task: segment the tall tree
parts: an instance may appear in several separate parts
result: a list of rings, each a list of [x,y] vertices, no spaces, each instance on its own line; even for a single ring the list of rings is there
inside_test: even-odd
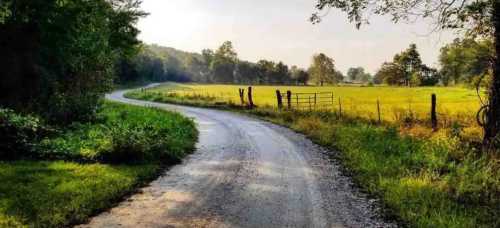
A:
[[[307,83],[309,80],[309,74],[306,70],[299,68],[296,66],[292,66],[290,72],[291,76],[291,80],[293,81],[295,85],[307,85]]]
[[[402,79],[405,86],[410,86],[411,84],[412,77],[419,72],[420,72],[422,65],[422,61],[420,57],[420,55],[415,44],[410,44],[410,47],[401,53],[394,56],[394,62],[402,67],[403,71]]]
[[[288,84],[290,81],[290,73],[287,65],[280,61],[277,65],[276,63],[273,74],[273,82],[276,84]]]
[[[137,38],[138,31],[135,27],[138,18],[145,14],[139,10],[140,0],[67,0],[63,1],[51,0],[4,0],[0,5],[0,72],[0,104],[17,109],[39,113],[50,119],[65,122],[93,118],[100,99],[111,88],[116,64],[122,59],[130,58],[136,53],[139,42]]]
[[[251,84],[258,83],[258,77],[259,71],[257,65],[253,63],[251,63],[247,61],[239,61],[236,68],[236,73],[235,75],[237,84],[238,83]]]
[[[351,82],[363,82],[365,83],[370,81],[371,79],[371,75],[368,73],[366,73],[364,68],[362,67],[357,67],[353,68],[349,68],[347,74],[347,76]]]
[[[336,73],[334,64],[334,60],[331,58],[322,53],[316,55],[314,55],[311,67],[309,68],[309,72],[313,81],[317,84],[322,86],[326,83],[333,83],[335,84],[341,81],[336,77]]]
[[[417,18],[429,18],[435,20],[438,29],[456,29],[465,30],[468,35],[493,37],[496,52],[493,65],[493,77],[489,93],[489,100],[484,120],[483,120],[485,128],[484,141],[485,146],[491,147],[499,143],[498,137],[500,130],[500,0],[409,0],[405,1],[393,0],[317,0],[316,8],[320,11],[330,8],[336,8],[346,12],[350,21],[354,23],[358,28],[363,24],[369,23],[367,15],[373,14],[390,15],[394,22],[405,21],[412,21]],[[314,24],[320,22],[322,18],[320,12],[312,15],[311,20]]]
[[[378,83],[386,83],[390,85],[400,85],[404,84],[404,79],[403,77],[404,73],[404,69],[398,64],[391,62],[384,62],[381,67],[376,74],[375,77],[374,81]]]
[[[485,76],[490,74],[491,65],[490,60],[494,55],[494,51],[492,43],[490,39],[477,40],[471,39],[455,39],[453,42],[441,48],[439,59],[441,67],[441,72],[443,79],[443,84],[448,85],[450,81],[455,84],[462,83],[470,84]]]
[[[216,82],[230,83],[234,83],[234,73],[236,66],[238,60],[237,55],[233,47],[232,42],[226,41],[221,45],[215,53],[210,67],[213,73]]]
[[[264,84],[271,83],[271,78],[276,64],[272,61],[264,60],[259,60],[257,64],[259,75],[258,74],[259,82],[260,84]]]

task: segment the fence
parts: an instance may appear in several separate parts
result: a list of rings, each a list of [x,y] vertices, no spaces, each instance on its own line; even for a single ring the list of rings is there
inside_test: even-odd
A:
[[[286,108],[290,110],[292,109],[297,110],[323,110],[336,111],[340,119],[345,111],[342,107],[342,99],[338,96],[338,105],[336,103],[333,92],[303,93],[293,93],[289,91],[282,93],[278,90],[276,91],[277,105],[279,109],[284,109],[284,98],[286,98]],[[431,106],[429,114],[431,126],[434,131],[438,129],[437,94],[431,94],[430,105]],[[398,121],[407,122],[412,122],[416,120],[415,112],[413,112],[410,103],[408,110],[395,117]],[[378,98],[374,106],[375,116],[370,118],[381,124],[383,120],[382,118],[381,103]],[[446,125],[447,120],[443,119]]]
[[[285,93],[281,93],[278,89],[276,93],[278,105],[278,108],[283,108],[283,98],[286,98],[286,105],[288,109],[305,110],[310,110],[308,111],[317,110],[333,110],[334,106],[334,96],[333,92],[328,92],[306,93],[292,93],[290,90]]]
[[[391,94],[390,97],[383,97],[379,99],[371,97],[367,98],[362,96],[359,98],[353,97],[352,94],[341,94],[341,92],[312,92],[300,93],[292,91],[266,90],[259,88],[255,91],[245,88],[240,87],[238,92],[232,89],[219,91],[201,90],[177,90],[161,93],[168,96],[185,96],[189,99],[196,100],[200,99],[210,103],[219,104],[229,104],[240,105],[249,108],[254,108],[256,105],[260,107],[276,107],[281,109],[305,111],[322,110],[335,112],[340,117],[357,117],[371,120],[375,122],[401,122],[405,123],[420,122],[426,122],[435,130],[443,126],[450,126],[456,123],[466,126],[476,126],[476,120],[477,104],[473,103],[458,103],[455,101],[450,101],[447,97],[443,99],[431,94],[426,95],[424,99],[422,96],[414,100],[410,98],[406,101],[396,101],[390,100],[391,97],[397,96],[397,94]],[[460,107],[460,111],[454,111],[457,107]],[[248,92],[253,92],[253,96],[248,94]]]

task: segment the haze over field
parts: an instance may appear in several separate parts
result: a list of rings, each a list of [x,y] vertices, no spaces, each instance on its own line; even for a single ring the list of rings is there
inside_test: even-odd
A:
[[[141,8],[151,14],[141,19],[138,26],[141,31],[140,39],[147,43],[155,43],[188,51],[199,52],[205,48],[216,49],[224,40],[232,40],[242,60],[257,61],[263,58],[284,62],[290,65],[296,65],[306,68],[310,64],[312,55],[321,51],[335,59],[337,68],[345,73],[350,66],[357,65],[365,67],[370,73],[375,73],[383,61],[391,61],[394,54],[399,52],[407,47],[409,43],[416,43],[425,64],[436,67],[440,47],[454,39],[455,35],[451,32],[430,33],[432,26],[426,22],[420,21],[415,24],[393,24],[388,17],[372,16],[371,24],[356,31],[353,25],[348,22],[344,14],[335,10],[330,11],[329,16],[324,19],[323,23],[314,26],[307,20],[314,11],[313,1],[305,0],[291,0],[287,1],[271,0],[234,1],[228,0],[197,1],[193,0],[171,0],[165,1],[145,0]]]

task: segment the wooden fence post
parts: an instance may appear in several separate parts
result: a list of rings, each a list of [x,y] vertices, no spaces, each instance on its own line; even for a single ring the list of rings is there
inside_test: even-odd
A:
[[[377,106],[378,120],[379,125],[381,123],[381,119],[380,106],[380,102],[378,98],[377,101]]]
[[[436,131],[437,129],[438,122],[437,119],[436,107],[436,103],[437,99],[436,94],[432,94],[431,97],[431,122],[433,130]]]
[[[253,99],[252,94],[252,87],[250,87],[252,86],[248,87],[248,100],[249,104],[248,105],[250,109],[253,109],[254,107]]]
[[[287,101],[288,109],[291,109],[292,107],[291,99],[292,95],[292,93],[289,89],[287,92]]]
[[[313,110],[310,108],[312,108],[311,105],[311,97],[309,94],[308,97],[309,111]]]
[[[240,88],[239,91],[239,93],[241,104],[243,107],[245,103],[244,100],[244,89]]]
[[[315,93],[314,96],[314,109],[316,109],[317,101],[317,93]]]
[[[340,96],[338,100],[339,102],[339,118],[343,117],[342,116],[342,107],[341,100]]]
[[[331,107],[333,112],[334,109],[334,104],[335,106],[334,102],[335,102],[334,98],[334,94],[332,91],[331,96],[331,103],[332,107]]]
[[[282,96],[280,90],[276,90],[276,95],[277,99],[278,109],[280,109],[280,111],[283,107]]]

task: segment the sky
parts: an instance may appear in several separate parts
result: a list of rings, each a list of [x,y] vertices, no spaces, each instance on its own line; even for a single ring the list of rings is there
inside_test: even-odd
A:
[[[416,43],[424,63],[437,68],[439,51],[443,45],[452,41],[456,36],[453,32],[432,32],[432,26],[429,22],[419,21],[412,23],[393,24],[388,16],[371,16],[369,25],[364,26],[359,30],[347,20],[347,16],[340,11],[332,10],[324,18],[321,24],[312,25],[308,19],[314,11],[315,0],[150,0],[144,0],[141,8],[150,14],[139,21],[138,26],[141,31],[140,38],[144,43],[157,44],[191,52],[200,52],[205,48],[215,49],[227,40],[232,41],[240,59],[255,62],[261,59],[266,59],[306,68],[310,65],[312,56],[317,53],[324,53],[334,59],[337,68],[345,73],[349,67],[363,66],[369,73],[375,73],[383,62],[392,60],[393,56],[408,47],[410,43]]]

